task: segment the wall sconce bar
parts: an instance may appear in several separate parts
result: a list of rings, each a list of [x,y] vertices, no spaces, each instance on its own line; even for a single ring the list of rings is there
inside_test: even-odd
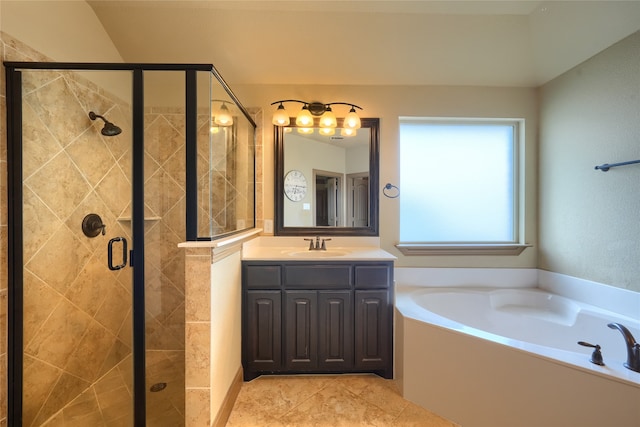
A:
[[[610,168],[627,165],[640,163],[640,160],[632,160],[634,161],[629,161],[610,164],[606,164],[606,163],[595,167],[596,170],[600,170],[604,172],[607,172]]]
[[[362,108],[352,103],[340,102],[323,103],[319,102],[309,102],[292,99],[274,101],[271,105],[280,104],[273,115],[272,122],[275,126],[288,126],[290,122],[289,114],[285,110],[283,103],[290,102],[302,103],[303,107],[296,117],[296,126],[307,127],[313,126],[314,121],[314,117],[320,117],[320,128],[333,128],[337,127],[337,120],[331,108],[332,105],[346,105],[351,107],[349,112],[345,117],[343,124],[344,128],[357,129],[361,127],[361,122],[359,116],[357,115],[356,108],[362,110]]]

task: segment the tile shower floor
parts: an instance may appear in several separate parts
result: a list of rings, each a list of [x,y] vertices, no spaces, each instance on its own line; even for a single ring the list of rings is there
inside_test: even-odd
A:
[[[262,376],[252,381],[243,383],[226,427],[306,427],[343,426],[347,427],[366,426],[396,426],[453,427],[457,425],[402,398],[394,381],[383,379],[375,375],[336,375],[334,376]]]

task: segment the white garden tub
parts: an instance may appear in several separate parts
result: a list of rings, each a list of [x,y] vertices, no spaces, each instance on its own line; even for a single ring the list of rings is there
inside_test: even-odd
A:
[[[513,287],[487,287],[483,280],[476,281],[483,286],[452,286],[434,287],[402,283],[402,269],[396,269],[396,371],[405,397],[465,427],[613,426],[618,427],[640,426],[640,374],[623,367],[627,354],[624,340],[620,331],[607,328],[608,323],[616,322],[624,325],[640,340],[640,319],[617,313],[520,283]],[[599,366],[590,362],[593,349],[579,346],[578,340],[601,345],[605,366]]]

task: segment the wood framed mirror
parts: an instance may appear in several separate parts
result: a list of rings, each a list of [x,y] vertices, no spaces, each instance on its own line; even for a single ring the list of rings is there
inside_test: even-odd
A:
[[[362,125],[355,136],[341,136],[340,119],[333,135],[321,135],[318,127],[302,129],[295,126],[274,126],[275,154],[275,219],[274,234],[281,236],[313,235],[378,236],[379,232],[379,118],[362,118]]]

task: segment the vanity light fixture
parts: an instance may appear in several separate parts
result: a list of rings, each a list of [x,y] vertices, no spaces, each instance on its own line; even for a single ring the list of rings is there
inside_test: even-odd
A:
[[[227,101],[214,99],[212,101],[212,107],[211,114],[213,118],[214,123],[220,126],[229,126],[233,125],[233,117],[226,104],[231,102]],[[217,102],[221,103],[219,107],[214,107],[214,103],[218,103]]]
[[[348,129],[354,129],[352,130],[359,129],[361,126],[361,121],[354,108],[354,106],[351,106],[351,108],[349,112],[345,118],[343,124],[343,128]]]
[[[283,105],[282,102],[281,102],[276,111],[273,115],[272,122],[274,125],[281,126],[285,126],[289,125],[290,121],[289,117],[285,110]]]
[[[307,105],[304,105],[300,112],[298,114],[296,118],[296,124],[297,126],[306,127],[312,127],[314,122],[314,118],[309,110]]]
[[[320,118],[320,124],[321,128],[325,129],[328,128],[336,128],[337,126],[337,120],[335,115],[332,111],[331,107],[327,106],[325,111]]]
[[[272,123],[277,126],[288,126],[290,123],[289,115],[285,109],[283,103],[290,102],[295,102],[304,104],[302,108],[296,117],[296,125],[305,128],[309,128],[313,126],[315,117],[320,117],[318,125],[322,128],[337,128],[337,119],[331,108],[332,105],[346,105],[351,107],[349,112],[344,120],[343,127],[351,129],[357,129],[361,127],[361,122],[355,108],[362,110],[362,108],[354,104],[342,102],[333,102],[324,104],[319,102],[309,102],[292,99],[284,100],[274,101],[271,105],[279,104],[273,115]]]

